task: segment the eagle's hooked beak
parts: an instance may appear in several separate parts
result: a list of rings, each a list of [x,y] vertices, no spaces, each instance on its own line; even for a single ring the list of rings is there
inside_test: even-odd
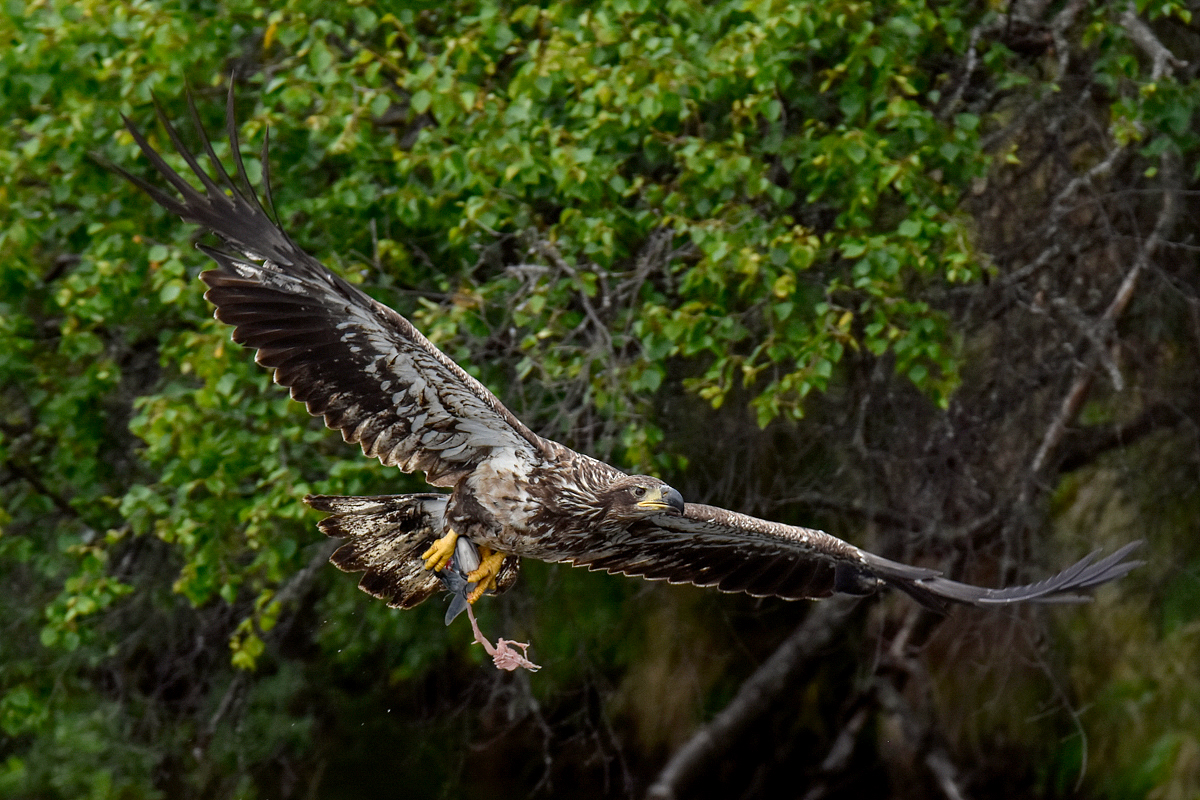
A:
[[[682,496],[678,491],[671,487],[664,485],[658,489],[649,491],[646,497],[639,501],[636,505],[641,508],[657,511],[663,511],[672,510],[679,514],[683,514],[685,504]]]

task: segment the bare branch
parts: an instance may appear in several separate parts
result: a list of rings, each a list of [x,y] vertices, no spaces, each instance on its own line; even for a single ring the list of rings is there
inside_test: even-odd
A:
[[[204,732],[202,743],[197,745],[193,751],[197,756],[201,755],[216,734],[219,724],[232,707],[234,702],[242,693],[246,686],[249,673],[243,670],[238,670],[234,675],[221,700],[216,711],[210,718]]]
[[[1051,31],[1058,57],[1058,72],[1056,78],[1061,81],[1067,74],[1070,63],[1070,46],[1066,37],[1066,32],[1074,23],[1080,13],[1088,5],[1088,0],[1070,0],[1056,16],[1051,23]]]
[[[1118,161],[1129,152],[1126,147],[1116,147],[1105,158],[1083,174],[1070,181],[1053,200],[1042,237],[1051,243],[1034,260],[1023,267],[1005,276],[1002,281],[1007,284],[1015,283],[1038,271],[1062,252],[1061,239],[1061,224],[1066,215],[1073,207],[1072,200],[1079,191],[1092,185],[1095,180],[1112,172]]]
[[[734,699],[709,723],[698,730],[685,745],[672,756],[648,791],[647,796],[656,800],[666,800],[678,797],[682,789],[733,744],[743,730],[767,711],[787,689],[793,676],[820,652],[840,630],[857,604],[856,598],[838,597],[819,603],[801,624],[741,687]]]
[[[995,21],[978,24],[971,30],[966,56],[966,63],[952,93],[940,113],[941,119],[949,119],[957,109],[977,67],[978,59],[978,45],[981,38],[995,29],[999,23]]]
[[[805,794],[803,800],[821,800],[830,793],[829,778],[844,772],[849,766],[858,738],[871,714],[873,706],[865,704],[858,708],[842,728],[821,765],[821,778],[811,786]]]
[[[1154,228],[1143,244],[1137,257],[1098,323],[1112,328],[1125,311],[1133,295],[1139,276],[1149,264],[1155,253],[1173,225],[1178,212],[1178,204],[1174,187],[1174,174],[1173,159],[1164,154],[1163,167],[1164,178],[1167,184],[1159,214]],[[1094,365],[1088,365],[1076,378],[1063,400],[1059,412],[1048,427],[1030,467],[1030,476],[1037,477],[1045,467],[1050,456],[1062,440],[1070,423],[1075,419],[1086,398],[1095,374]]]
[[[939,747],[932,750],[925,758],[926,765],[934,775],[942,792],[948,800],[963,800],[964,796],[959,786],[958,770],[949,758],[948,754],[944,749]]]
[[[1138,17],[1135,4],[1130,2],[1120,17],[1121,23],[1130,37],[1152,60],[1151,80],[1156,82],[1171,75],[1175,69],[1187,67],[1189,63],[1176,57],[1154,34],[1147,24]]]

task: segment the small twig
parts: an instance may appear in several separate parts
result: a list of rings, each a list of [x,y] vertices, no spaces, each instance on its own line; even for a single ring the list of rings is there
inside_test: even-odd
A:
[[[979,41],[986,35],[993,35],[1004,28],[1008,22],[1007,15],[1002,14],[995,18],[975,26],[971,31],[966,56],[966,63],[961,76],[957,81],[953,91],[946,101],[939,115],[943,119],[949,119],[958,107],[978,65],[978,49]]]
[[[369,227],[372,243],[372,253],[371,260],[373,268],[378,272],[382,272],[382,267],[380,259],[379,242],[376,219],[372,217],[369,222]]]
[[[612,351],[612,341],[607,325],[598,314],[586,292],[581,285],[578,295],[587,317],[592,324],[603,341],[607,350]],[[557,268],[573,279],[578,279],[578,273],[566,260],[552,243],[539,238],[534,243],[533,248],[539,253],[548,259]]]
[[[1058,57],[1058,68],[1057,79],[1062,80],[1067,74],[1070,62],[1070,47],[1066,37],[1067,29],[1072,26],[1080,13],[1088,5],[1088,0],[1070,0],[1054,18],[1051,25],[1051,31]]]
[[[203,740],[203,744],[198,744],[195,749],[196,756],[200,755],[214,736],[221,721],[230,710],[234,701],[244,687],[248,673],[239,669],[233,677],[216,710],[210,719],[205,729]]]
[[[1048,306],[1063,313],[1066,318],[1093,347],[1093,351],[1099,358],[1109,377],[1115,391],[1123,391],[1124,381],[1119,368],[1108,347],[1108,342],[1112,332],[1109,325],[1095,323],[1074,303],[1064,297],[1053,300]],[[1047,306],[1036,302],[1029,307],[1033,313],[1047,313]]]
[[[45,484],[32,469],[10,458],[4,463],[12,473],[29,484],[36,492],[50,500],[60,513],[75,518],[81,517],[79,513],[64,496],[55,491]]]
[[[636,297],[642,284],[655,273],[665,277],[669,276],[667,266],[677,253],[671,248],[675,237],[675,229],[669,225],[656,228],[648,234],[635,259],[635,267],[632,277],[624,282],[617,291],[625,290],[625,297],[631,300]]]

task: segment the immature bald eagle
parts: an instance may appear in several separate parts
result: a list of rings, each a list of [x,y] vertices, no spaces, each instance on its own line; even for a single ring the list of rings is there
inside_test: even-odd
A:
[[[712,506],[685,503],[679,493],[658,478],[627,473],[533,433],[485,388],[427,340],[407,320],[336,275],[300,249],[265,212],[247,178],[236,135],[231,92],[226,122],[237,181],[222,167],[191,108],[213,174],[208,174],[188,150],[156,102],[156,111],[173,144],[203,186],[198,190],[173,171],[127,118],[125,124],[146,157],[179,194],[179,199],[118,167],[119,171],[166,209],[219,235],[229,250],[200,246],[219,266],[201,275],[217,319],[234,326],[233,340],[257,350],[257,363],[275,370],[274,380],[366,454],[406,472],[424,471],[427,482],[450,493],[370,497],[308,496],[309,506],[333,514],[319,524],[324,533],[348,539],[330,559],[343,570],[365,572],[360,588],[396,606],[409,609],[432,595],[467,553],[481,555],[479,567],[457,577],[472,584],[469,601],[514,581],[518,556],[653,579],[789,599],[826,597],[837,591],[864,595],[883,585],[895,586],[935,610],[952,602],[981,606],[1021,602],[1079,600],[1080,593],[1124,575],[1139,563],[1124,560],[1136,542],[1093,564],[1094,554],[1043,582],[992,590],[948,580],[934,570],[907,566],[864,551],[823,532],[771,522]],[[262,155],[264,189],[270,199],[266,140]]]

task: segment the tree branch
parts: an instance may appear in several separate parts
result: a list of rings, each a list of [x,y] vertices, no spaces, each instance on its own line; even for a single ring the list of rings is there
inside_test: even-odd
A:
[[[607,323],[603,320],[593,305],[581,284],[577,294],[588,320],[592,323],[606,350],[611,351],[613,348],[611,336]],[[554,244],[539,237],[534,241],[531,249],[549,260],[554,266],[573,279],[578,280],[578,271],[568,263]]]
[[[874,702],[860,706],[842,728],[821,764],[820,771],[821,775],[817,782],[808,789],[802,800],[821,800],[830,794],[830,778],[843,772],[848,768],[859,736],[874,708]]]
[[[1051,33],[1058,56],[1058,71],[1055,79],[1062,81],[1067,74],[1070,63],[1070,44],[1067,40],[1066,35],[1067,30],[1072,26],[1082,11],[1087,6],[1088,0],[1069,0],[1062,10],[1053,18],[1051,25]]]
[[[70,517],[79,518],[79,513],[64,496],[52,489],[43,482],[33,469],[19,463],[14,459],[10,458],[3,463],[16,477],[25,481],[39,494],[50,500],[60,513]]]
[[[1135,3],[1130,2],[1121,16],[1120,21],[1132,41],[1140,47],[1152,60],[1151,80],[1156,82],[1173,73],[1174,69],[1187,67],[1188,63],[1176,57],[1154,34],[1147,24],[1138,17]]]
[[[1100,162],[1096,164],[1085,173],[1071,180],[1055,197],[1051,204],[1048,220],[1040,236],[1051,243],[1033,261],[1021,268],[1005,276],[1001,281],[1006,284],[1015,283],[1036,272],[1061,253],[1063,247],[1059,244],[1061,222],[1073,207],[1069,202],[1078,191],[1091,185],[1096,179],[1112,172],[1120,158],[1128,153],[1128,147],[1116,147]]]
[[[732,701],[706,725],[702,727],[672,756],[648,791],[647,796],[656,800],[672,800],[679,796],[680,790],[697,777],[736,740],[751,723],[765,713],[787,689],[793,676],[822,650],[842,627],[857,604],[857,598],[837,597],[819,603],[801,624],[741,687]]]
[[[1167,185],[1158,217],[1154,229],[1143,244],[1137,257],[1099,321],[1100,325],[1112,330],[1131,300],[1140,275],[1145,269],[1173,225],[1179,209],[1174,184],[1173,159],[1164,153],[1162,162],[1164,175]],[[1048,427],[1030,467],[1030,475],[1035,478],[1042,473],[1054,451],[1063,439],[1069,425],[1077,416],[1086,398],[1095,374],[1094,364],[1088,364],[1078,375],[1061,403],[1059,412]]]

